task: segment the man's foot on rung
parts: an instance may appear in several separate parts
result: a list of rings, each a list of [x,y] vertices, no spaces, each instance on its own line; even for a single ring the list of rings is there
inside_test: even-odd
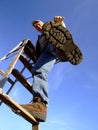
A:
[[[33,103],[32,104],[28,104],[22,105],[21,106],[33,116],[36,120],[40,122],[41,120],[41,122],[45,122],[47,113],[47,108],[45,102],[41,101],[41,98],[39,97],[35,97]]]

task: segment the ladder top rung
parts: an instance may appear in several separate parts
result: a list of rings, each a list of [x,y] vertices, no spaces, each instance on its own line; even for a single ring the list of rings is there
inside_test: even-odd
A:
[[[34,62],[36,62],[35,49],[35,48],[31,41],[29,40],[28,40],[26,45],[24,49],[24,53],[30,57]]]
[[[32,66],[31,62],[30,64],[29,61],[22,55],[21,54],[19,58],[20,60],[24,65],[26,68],[27,66],[27,68],[31,73]]]

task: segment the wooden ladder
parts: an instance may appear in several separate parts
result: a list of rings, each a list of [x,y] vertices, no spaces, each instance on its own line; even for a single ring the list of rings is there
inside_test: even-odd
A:
[[[19,45],[18,50],[16,47],[17,53],[14,58],[10,64],[8,68],[5,72],[2,70],[0,70],[0,73],[2,77],[1,76],[0,83],[0,100],[1,100],[0,104],[4,103],[9,107],[10,107],[13,112],[21,116],[26,120],[32,124],[32,130],[39,130],[39,122],[29,113],[24,109],[17,103],[8,95],[11,90],[17,82],[18,81],[32,94],[33,94],[32,89],[32,84],[24,77],[22,73],[25,69],[25,68],[29,70],[29,72],[31,72],[32,66],[30,62],[30,60],[32,60],[34,64],[36,62],[36,58],[34,54],[35,54],[35,49],[33,45],[29,39],[25,39],[27,40],[22,41],[20,45],[20,42]],[[15,68],[15,66],[19,59],[20,62],[22,62],[23,66],[22,70],[20,72],[19,70]],[[7,80],[9,82],[11,86],[9,88],[5,94],[3,91],[3,89],[6,84]],[[14,82],[10,77],[11,73],[15,78]]]

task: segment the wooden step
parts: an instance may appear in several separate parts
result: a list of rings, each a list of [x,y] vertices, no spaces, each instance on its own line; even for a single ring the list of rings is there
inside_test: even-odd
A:
[[[22,55],[21,54],[19,58],[20,60],[29,71],[31,72],[32,67],[32,63],[31,65],[28,60]]]
[[[7,106],[11,108],[12,111],[16,114],[21,116],[26,120],[32,124],[35,125],[39,124],[38,123],[34,117],[24,109],[11,98],[6,94],[1,92],[0,93],[0,98]]]
[[[32,87],[31,83],[27,80],[26,79],[17,69],[13,69],[12,71],[12,75],[15,77],[16,77],[17,80],[20,81],[21,84],[32,94],[33,94]]]

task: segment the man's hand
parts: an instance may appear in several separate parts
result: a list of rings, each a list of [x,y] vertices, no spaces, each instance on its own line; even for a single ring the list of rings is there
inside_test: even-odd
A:
[[[54,16],[54,22],[57,22],[55,23],[59,22],[63,22],[65,18],[61,16]]]

